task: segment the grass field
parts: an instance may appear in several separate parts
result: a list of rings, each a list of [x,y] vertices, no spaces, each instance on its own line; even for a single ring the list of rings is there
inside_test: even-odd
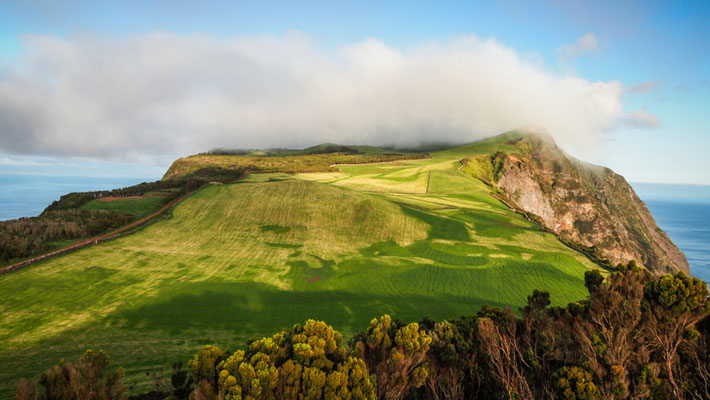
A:
[[[139,218],[145,217],[153,213],[159,209],[165,199],[165,197],[159,193],[152,194],[154,195],[143,196],[139,198],[124,198],[108,201],[92,200],[80,207],[83,210],[105,210],[127,214],[131,214]]]
[[[520,307],[535,288],[549,290],[556,305],[586,297],[582,276],[593,264],[491,197],[487,186],[459,170],[461,155],[494,149],[496,144],[483,143],[484,149],[473,147],[433,154],[431,159],[342,167],[339,172],[304,174],[253,174],[241,183],[206,187],[175,207],[171,218],[153,224],[135,234],[94,246],[0,277],[0,395],[10,397],[13,383],[21,377],[34,377],[61,358],[76,359],[86,348],[105,349],[116,365],[127,367],[127,381],[146,390],[148,369],[167,368],[175,361],[185,361],[205,343],[236,347],[252,336],[267,335],[308,318],[323,319],[348,336],[366,328],[370,319],[387,312],[403,320],[419,320],[425,316],[439,319],[474,313],[483,304]]]

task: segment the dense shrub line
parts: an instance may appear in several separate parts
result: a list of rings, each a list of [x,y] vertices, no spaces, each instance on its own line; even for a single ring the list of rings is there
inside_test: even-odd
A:
[[[6,262],[13,259],[30,257],[51,250],[49,242],[67,240],[95,235],[114,229],[133,221],[135,217],[131,215],[101,210],[89,210],[67,209],[65,210],[56,210],[44,212],[41,216],[0,222],[0,262]]]
[[[599,271],[588,271],[584,277],[590,298],[561,307],[550,307],[549,293],[535,290],[518,316],[511,311],[484,306],[474,315],[438,322],[425,318],[421,322],[405,323],[386,315],[372,320],[367,330],[351,338],[346,349],[341,334],[323,322],[311,320],[269,337],[251,340],[243,350],[223,351],[215,346],[207,345],[188,362],[187,372],[174,365],[170,384],[156,385],[156,390],[132,398],[220,399],[620,399],[710,399],[710,323],[707,284],[681,273],[656,277],[633,263],[627,266],[620,266],[605,279]],[[120,383],[121,370],[105,375],[80,371],[93,371],[97,353],[87,352],[77,373],[64,362],[45,373],[39,381],[45,392],[38,398],[119,398],[125,389]],[[35,384],[25,380],[18,385],[17,399],[38,399]],[[95,397],[82,397],[87,390],[97,393]],[[68,390],[75,394],[68,397],[56,397]],[[57,376],[67,376],[61,388]]]
[[[70,240],[95,236],[115,229],[137,220],[138,216],[102,210],[80,210],[81,206],[92,200],[103,197],[116,197],[130,195],[141,195],[148,192],[163,191],[164,195],[158,208],[210,182],[228,183],[236,180],[246,173],[243,169],[227,170],[220,168],[203,168],[182,179],[166,181],[146,182],[134,186],[106,191],[98,191],[66,194],[46,208],[39,216],[5,221],[0,221],[0,263],[5,263],[11,260],[27,258],[53,250],[51,242]]]
[[[268,156],[256,155],[224,155],[202,154],[176,160],[166,172],[164,179],[178,179],[189,176],[193,171],[207,168],[242,169],[258,173],[285,173],[290,174],[316,172],[339,172],[333,165],[348,165],[365,164],[430,158],[428,154],[404,154],[392,153],[382,154],[324,153],[313,152],[313,154],[293,155],[272,155]]]
[[[323,145],[301,150],[297,150],[281,148],[274,148],[262,150],[232,149],[217,148],[198,155],[232,155],[237,156],[254,155],[261,152],[260,157],[269,157],[289,155],[294,156],[303,155],[326,154],[340,153],[352,155],[363,154],[359,148],[345,145],[331,144],[333,145]],[[376,154],[397,155],[402,155],[402,152],[388,151],[388,149],[382,148],[382,152]],[[412,153],[412,151],[405,151],[405,153]]]

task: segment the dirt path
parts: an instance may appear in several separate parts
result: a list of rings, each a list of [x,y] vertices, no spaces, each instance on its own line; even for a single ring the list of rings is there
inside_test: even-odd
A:
[[[106,202],[116,201],[120,200],[129,199],[139,199],[144,197],[146,196],[118,196],[116,197],[100,197],[96,199],[97,201]]]
[[[38,256],[22,261],[0,269],[0,276],[44,260],[73,251],[77,250],[92,244],[97,244],[115,237],[131,229],[146,223],[164,212],[198,191],[205,186],[199,188],[176,199],[164,206],[154,213],[130,224],[108,233],[88,239],[83,240],[69,246]],[[235,183],[244,179],[250,175],[251,171],[246,171],[245,174],[235,181]]]

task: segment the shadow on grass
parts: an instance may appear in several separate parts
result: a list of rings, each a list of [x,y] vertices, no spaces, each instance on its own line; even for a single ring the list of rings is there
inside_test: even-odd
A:
[[[246,282],[202,282],[181,285],[179,290],[161,295],[134,307],[120,310],[106,317],[33,344],[0,350],[0,362],[4,367],[0,373],[0,398],[12,397],[16,382],[21,378],[37,379],[42,372],[62,359],[75,360],[87,349],[103,349],[111,358],[111,368],[122,366],[126,368],[126,384],[135,385],[133,393],[149,390],[150,378],[145,371],[159,369],[168,370],[174,361],[186,362],[205,344],[213,344],[233,350],[243,345],[249,337],[269,336],[284,328],[313,319],[323,320],[343,333],[345,340],[355,333],[366,330],[371,319],[387,313],[406,321],[417,321],[426,316],[437,319],[450,318],[465,314],[473,314],[484,302],[479,299],[456,296],[441,297],[433,301],[429,297],[408,295],[405,302],[401,296],[374,296],[339,290],[301,291],[285,291],[266,284]]]

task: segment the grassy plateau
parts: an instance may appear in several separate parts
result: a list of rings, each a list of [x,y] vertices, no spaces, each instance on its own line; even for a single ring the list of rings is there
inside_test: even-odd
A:
[[[110,201],[92,200],[80,207],[83,210],[103,210],[127,214],[131,214],[139,218],[146,217],[159,209],[164,202],[165,198],[164,193],[156,192],[137,198],[118,198]]]
[[[112,357],[112,364],[127,368],[127,382],[142,390],[149,384],[148,369],[167,368],[175,361],[186,361],[205,343],[224,347],[241,345],[248,337],[269,335],[286,326],[312,318],[324,320],[348,336],[365,329],[371,318],[387,313],[404,320],[439,319],[474,313],[482,305],[521,307],[534,289],[548,290],[555,305],[584,298],[583,273],[595,265],[493,198],[489,187],[471,176],[460,162],[464,157],[506,150],[505,137],[499,138],[432,154],[430,158],[338,167],[336,172],[253,174],[238,184],[207,186],[178,205],[170,218],[155,223],[134,234],[43,262],[0,278],[0,397],[12,397],[14,383],[21,377],[34,378],[61,358],[76,359],[86,348],[103,349]],[[111,207],[111,203],[89,204],[85,207]]]

